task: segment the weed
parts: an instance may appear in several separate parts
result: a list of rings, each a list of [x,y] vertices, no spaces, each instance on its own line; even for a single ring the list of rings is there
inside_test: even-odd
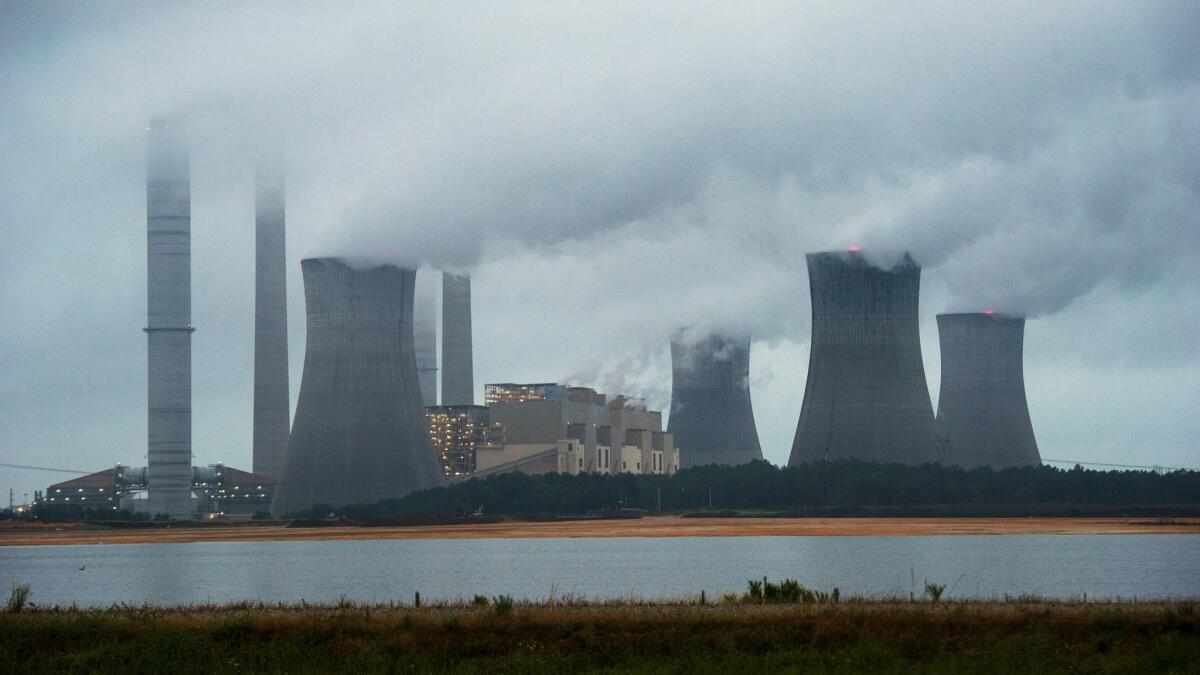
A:
[[[506,615],[512,612],[514,605],[514,601],[511,595],[500,595],[493,598],[492,601],[495,611],[499,615]]]
[[[946,584],[940,584],[932,583],[927,580],[924,583],[925,593],[930,598],[933,603],[938,603],[942,595],[946,588]]]
[[[485,607],[489,604],[489,600],[486,596],[475,594],[472,600],[472,605],[478,607]]]
[[[23,584],[13,583],[6,608],[8,613],[20,613],[25,607],[31,592],[31,586],[28,584]]]

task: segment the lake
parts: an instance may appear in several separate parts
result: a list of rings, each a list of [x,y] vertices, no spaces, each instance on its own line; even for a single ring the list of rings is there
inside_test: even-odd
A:
[[[593,598],[670,598],[744,591],[750,578],[794,578],[812,589],[840,588],[842,595],[906,596],[926,580],[948,585],[947,597],[984,598],[1026,594],[1057,597],[1148,598],[1200,596],[1200,535],[1161,535],[806,537],[714,537],[305,541],[0,547],[0,584],[30,583],[33,603],[105,606],[115,602],[169,604],[262,600],[266,602],[333,602],[342,597],[358,601],[411,601],[416,591],[429,600],[469,599],[475,594],[541,599],[553,592]]]

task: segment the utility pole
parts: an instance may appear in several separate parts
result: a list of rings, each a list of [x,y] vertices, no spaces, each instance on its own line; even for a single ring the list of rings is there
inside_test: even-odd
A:
[[[710,485],[708,488],[708,508],[711,509],[713,505],[712,494],[712,488]]]
[[[11,487],[9,490],[9,511],[11,512],[14,507],[14,491]]]
[[[657,496],[657,511],[661,513],[662,509],[661,494],[661,486],[656,488]]]

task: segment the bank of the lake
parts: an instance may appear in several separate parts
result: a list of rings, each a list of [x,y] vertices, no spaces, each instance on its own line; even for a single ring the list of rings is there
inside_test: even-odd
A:
[[[787,670],[819,673],[905,672],[951,673],[1196,672],[1200,665],[1200,641],[1195,602],[1103,603],[1030,601],[1006,602],[954,602],[855,600],[814,604],[706,604],[693,598],[672,603],[630,604],[541,603],[499,607],[493,602],[417,608],[397,605],[297,607],[243,605],[173,609],[146,607],[85,611],[45,611],[0,615],[0,671],[17,673],[91,673],[356,672],[529,672],[765,672]]]
[[[285,525],[248,523],[201,525],[180,524],[113,527],[83,523],[7,523],[0,525],[0,546],[14,546],[155,543],[185,543],[209,541],[287,541],[528,538],[796,536],[1087,535],[1154,534],[1200,534],[1200,518],[1122,517],[717,517],[694,518],[671,515],[639,518],[555,521],[512,520],[497,522],[365,527],[355,526],[290,527]]]

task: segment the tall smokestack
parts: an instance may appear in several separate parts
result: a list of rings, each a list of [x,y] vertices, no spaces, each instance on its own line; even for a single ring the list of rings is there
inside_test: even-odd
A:
[[[150,512],[177,518],[191,518],[193,514],[191,498],[192,460],[191,433],[191,348],[190,265],[190,165],[186,126],[181,120],[154,119],[148,130],[147,165],[147,238],[148,316],[146,330],[148,338],[148,495]]]
[[[734,337],[711,334],[696,342],[689,342],[683,333],[677,333],[671,341],[672,369],[672,393],[668,432],[674,434],[675,446],[679,448],[681,468],[711,464],[736,465],[763,458],[754,419],[748,382],[750,342],[749,336]]]
[[[314,258],[301,261],[306,298],[307,332],[304,368],[295,417],[287,448],[285,467],[274,496],[272,513],[283,515],[321,503],[336,507],[404,496],[412,491],[444,485],[443,475],[429,437],[417,378],[413,328],[415,271],[388,265],[357,269],[336,258]]]
[[[470,405],[474,404],[470,276],[443,273],[442,316],[442,378],[441,405]]]
[[[856,250],[807,254],[812,310],[812,338],[806,388],[789,466],[826,459],[855,458],[872,461],[916,464],[937,461],[936,429],[924,373],[920,346],[918,312],[920,268],[908,255],[888,271],[872,265]]]
[[[256,167],[256,236],[253,444],[253,473],[278,479],[282,472],[289,429],[289,393],[286,279],[285,190],[282,162],[278,153],[261,157]]]
[[[423,404],[427,406],[437,405],[437,356],[436,290],[436,286],[431,287],[430,282],[431,278],[436,272],[429,270],[417,274],[417,287],[414,304],[414,334],[417,370]]]
[[[998,468],[1041,464],[1040,455],[1029,415],[1023,377],[1023,318],[986,313],[941,314],[937,316],[941,353],[941,382],[937,420],[939,433],[949,442],[949,462],[968,468],[987,466]]]

